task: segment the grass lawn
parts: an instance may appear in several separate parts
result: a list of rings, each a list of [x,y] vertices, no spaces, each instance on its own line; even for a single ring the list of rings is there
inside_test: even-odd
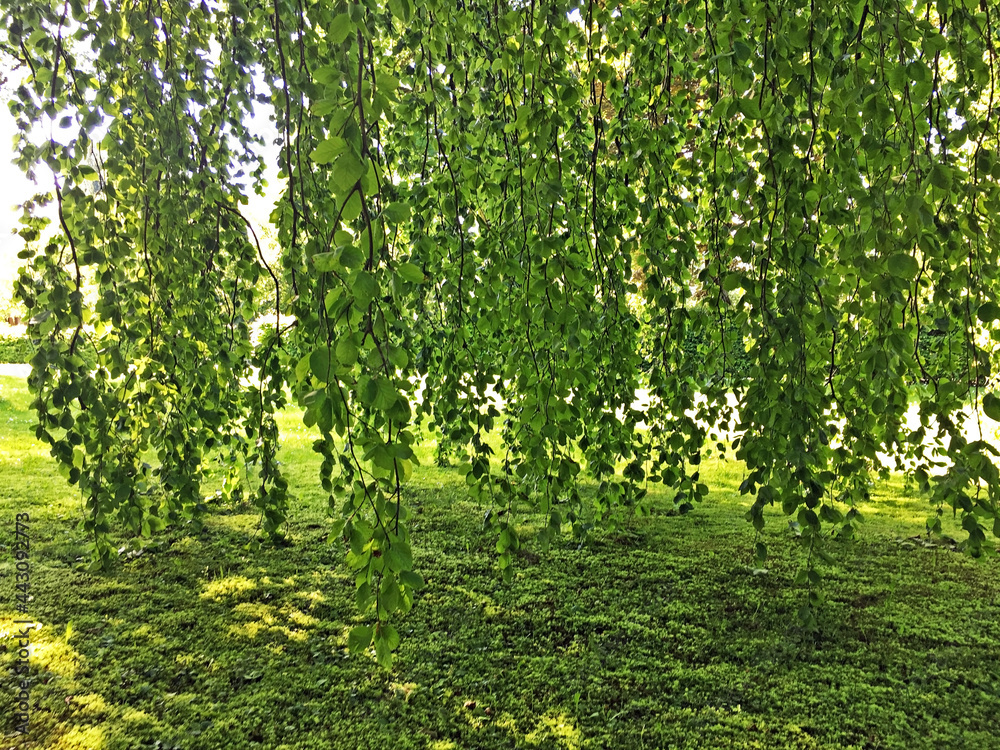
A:
[[[199,536],[168,529],[110,575],[89,575],[74,569],[87,548],[79,524],[81,504],[31,432],[32,420],[24,381],[0,376],[0,631],[0,746],[35,748],[345,748],[936,748],[1000,748],[1000,566],[995,558],[978,563],[944,548],[906,541],[923,531],[928,505],[895,481],[878,489],[857,542],[831,549],[839,564],[825,568],[827,601],[816,635],[800,630],[796,615],[805,592],[791,583],[802,557],[780,512],[771,513],[765,535],[771,553],[766,572],[753,571],[753,529],[741,518],[749,500],[736,494],[742,471],[735,463],[706,461],[701,470],[714,492],[686,517],[659,512],[634,522],[630,534],[599,536],[582,548],[567,538],[548,553],[521,557],[512,586],[503,584],[495,565],[494,537],[482,531],[484,508],[468,500],[459,471],[431,468],[429,445],[405,497],[414,511],[414,558],[427,583],[399,628],[403,638],[392,673],[346,651],[346,633],[358,621],[341,548],[329,546],[310,435],[293,412],[283,416],[283,457],[295,494],[288,548],[251,551],[257,519],[249,507],[217,508]],[[32,637],[29,739],[14,735],[17,697],[13,545],[15,513],[31,513],[31,618],[41,626]]]

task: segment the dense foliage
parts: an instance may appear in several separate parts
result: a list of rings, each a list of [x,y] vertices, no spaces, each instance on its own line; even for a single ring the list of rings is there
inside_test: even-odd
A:
[[[105,535],[116,517],[143,534],[183,520],[197,527],[206,509],[199,487],[206,451],[220,447],[256,467],[256,501],[264,530],[279,537],[289,503],[273,418],[289,391],[320,431],[321,481],[357,584],[357,602],[378,624],[353,631],[352,646],[374,648],[384,663],[399,640],[389,617],[410,607],[416,587],[402,487],[413,469],[413,423],[426,418],[465,453],[470,493],[493,504],[500,567],[508,579],[519,540],[515,509],[527,505],[547,520],[542,544],[568,524],[577,535],[644,505],[649,482],[668,486],[681,509],[709,492],[698,471],[704,453],[726,448],[718,429],[731,428],[757,530],[770,503],[794,517],[806,554],[801,581],[815,583],[825,535],[851,536],[882,451],[903,462],[938,508],[960,512],[970,553],[988,551],[987,532],[1000,530],[995,450],[961,431],[970,407],[1000,418],[1000,400],[980,387],[990,376],[997,319],[997,6],[990,0],[795,2],[772,0],[601,3],[375,2],[65,2],[2,0],[8,49],[29,72],[12,107],[22,126],[19,164],[56,174],[55,194],[26,203],[23,238],[34,242],[44,227],[34,207],[55,199],[61,228],[30,260],[17,288],[44,343],[33,360],[40,436],[83,492],[98,564],[115,555]],[[245,123],[267,105],[279,129],[283,193],[271,216],[281,263],[268,265],[243,213],[247,180],[258,189],[264,151]],[[263,274],[273,281],[277,336],[255,353],[248,334]],[[928,368],[922,339],[929,323],[958,340]],[[921,382],[918,427],[906,425],[910,383]],[[599,492],[586,501],[577,489],[581,471],[599,481]],[[648,387],[651,404],[642,414],[631,407],[638,386]],[[744,351],[750,363],[739,382],[725,372]],[[810,625],[821,594],[813,589],[799,616]],[[99,351],[95,369],[77,353],[86,339]],[[484,438],[496,430],[504,438],[499,456]],[[699,357],[688,356],[691,331],[702,339]],[[644,369],[640,328],[654,362]],[[82,292],[91,277],[98,289],[92,302]]]

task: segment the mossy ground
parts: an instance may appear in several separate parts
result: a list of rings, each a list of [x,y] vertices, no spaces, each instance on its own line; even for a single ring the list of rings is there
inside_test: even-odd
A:
[[[1000,583],[996,558],[977,563],[946,549],[899,542],[923,532],[928,503],[893,482],[881,488],[865,512],[868,522],[852,545],[832,545],[837,565],[827,566],[819,633],[804,632],[795,615],[806,594],[792,582],[802,557],[780,513],[772,513],[764,536],[772,553],[763,573],[752,560],[753,530],[742,518],[748,500],[737,495],[741,469],[733,463],[706,460],[702,473],[714,488],[709,500],[684,517],[659,510],[632,523],[629,533],[598,536],[582,548],[568,538],[547,553],[519,558],[513,585],[503,585],[495,565],[494,537],[481,529],[484,509],[468,499],[458,470],[432,468],[428,446],[405,498],[414,511],[414,558],[427,583],[400,627],[403,638],[392,673],[346,651],[346,632],[358,621],[340,547],[329,546],[310,435],[292,414],[284,415],[284,461],[297,497],[289,529],[290,547],[253,549],[257,519],[249,507],[218,508],[197,537],[176,529],[156,536],[147,550],[108,575],[88,575],[74,569],[87,546],[79,527],[80,501],[31,434],[29,399],[22,380],[0,377],[0,586],[0,629],[10,634],[15,615],[12,545],[15,513],[31,513],[31,618],[39,623],[30,660],[33,683],[30,740],[14,736],[15,650],[7,636],[0,662],[0,746],[35,748],[348,748],[999,748],[1000,703]]]

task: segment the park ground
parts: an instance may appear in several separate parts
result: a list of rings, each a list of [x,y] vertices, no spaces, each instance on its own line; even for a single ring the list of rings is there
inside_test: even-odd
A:
[[[87,553],[78,494],[63,481],[44,447],[33,439],[30,398],[22,378],[0,375],[0,613],[0,746],[49,749],[386,748],[741,748],[1000,749],[1000,565],[995,557],[977,562],[924,534],[929,503],[897,478],[877,486],[856,541],[828,544],[836,564],[823,566],[825,603],[816,633],[803,631],[796,615],[807,594],[792,582],[803,558],[781,512],[770,513],[764,535],[771,556],[763,566],[753,560],[754,531],[742,518],[750,499],[737,494],[743,471],[734,460],[706,459],[701,470],[713,492],[688,515],[672,515],[667,499],[620,531],[596,535],[584,546],[567,536],[546,553],[527,545],[511,585],[503,584],[495,564],[495,537],[482,528],[486,508],[468,499],[460,470],[433,466],[433,442],[426,442],[404,500],[413,508],[414,562],[428,583],[398,626],[403,637],[392,672],[346,650],[347,631],[359,621],[341,547],[328,543],[325,499],[317,484],[313,437],[293,410],[281,416],[284,464],[294,490],[288,547],[256,546],[258,519],[250,506],[215,504],[200,535],[174,528],[153,537],[109,574],[91,575],[76,569]],[[30,514],[31,676],[29,734],[15,735],[17,701],[13,538],[16,513]],[[962,538],[949,512],[944,533]],[[532,519],[526,516],[520,533],[530,539]]]

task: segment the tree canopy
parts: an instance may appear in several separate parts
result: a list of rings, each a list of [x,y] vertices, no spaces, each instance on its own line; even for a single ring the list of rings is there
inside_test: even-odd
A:
[[[812,587],[800,615],[808,626],[820,601],[816,563],[828,555],[826,538],[851,536],[885,453],[931,495],[930,531],[947,507],[962,515],[970,554],[993,551],[987,533],[999,534],[997,450],[962,431],[968,415],[1000,416],[1000,401],[990,391],[998,337],[998,27],[1000,8],[993,0],[860,1],[716,0],[564,3],[409,0],[334,2],[0,0],[8,51],[27,71],[11,107],[20,125],[17,162],[28,174],[50,169],[56,189],[24,203],[25,267],[17,286],[40,344],[31,377],[42,439],[83,494],[98,566],[116,556],[107,536],[115,520],[142,534],[204,517],[201,483],[209,450],[251,464],[263,530],[279,539],[289,506],[274,415],[291,398],[317,432],[334,538],[348,541],[359,606],[376,625],[352,630],[351,643],[389,662],[398,637],[390,618],[408,609],[422,580],[413,567],[404,485],[412,470],[416,428],[428,422],[462,452],[470,492],[493,506],[500,568],[509,577],[524,512],[545,518],[542,545],[569,527],[579,535],[646,509],[650,487],[666,486],[680,511],[709,492],[697,469],[706,451],[730,451],[745,464],[750,523],[761,530],[766,506],[777,503],[794,521],[805,551],[802,580]],[[244,210],[250,190],[261,192],[267,147],[247,124],[267,112],[278,126],[281,196],[270,215],[281,258],[269,265]],[[256,347],[249,333],[266,297],[278,323]],[[46,232],[42,205],[57,202],[58,231]],[[638,388],[648,389],[648,409],[632,408]],[[905,420],[913,397],[919,399],[918,425]],[[597,482],[597,493],[580,493],[584,476]]]

